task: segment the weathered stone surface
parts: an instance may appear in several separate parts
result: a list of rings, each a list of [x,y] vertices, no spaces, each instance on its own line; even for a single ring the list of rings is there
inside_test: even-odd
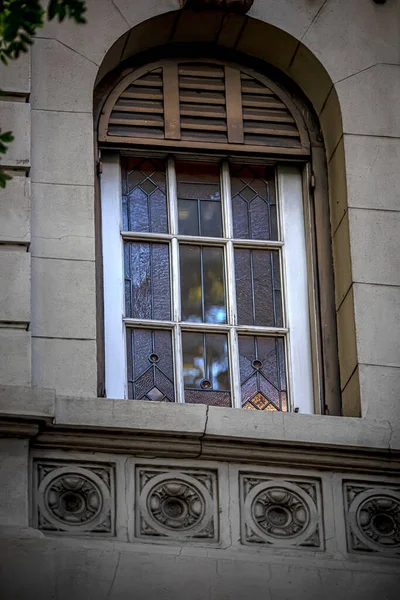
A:
[[[91,114],[50,111],[32,110],[32,163],[31,176],[33,182],[86,185],[93,185],[94,177],[93,128],[93,123]]]
[[[391,422],[392,426],[400,432],[400,404],[399,400],[400,380],[400,368],[361,364],[359,366],[359,374],[362,405],[362,416],[369,419],[387,419]]]
[[[383,284],[400,286],[400,212],[357,209],[350,208],[348,212],[349,216],[353,279],[357,282]]]
[[[314,2],[304,2],[304,0],[272,0],[268,2],[254,2],[249,12],[249,16],[271,24],[289,33],[299,40],[303,38],[304,35],[312,23],[318,12],[324,4],[324,0],[317,0]]]
[[[351,288],[342,302],[337,312],[338,340],[339,360],[341,384],[341,389],[343,389],[349,379],[357,364],[357,351],[359,343],[358,332],[356,337],[354,310],[354,305],[353,288]]]
[[[357,337],[357,347],[359,362],[373,365],[392,366],[400,367],[400,287],[366,284],[353,284],[354,296],[355,318]]]
[[[27,95],[30,93],[31,79],[31,72],[30,51],[23,53],[19,58],[7,66],[1,63],[0,68],[0,88],[4,93],[12,94],[14,93]]]
[[[397,0],[387,3],[385,7],[376,6],[373,2],[365,2],[365,0],[336,0],[326,2],[321,11],[313,21],[303,40],[304,44],[319,58],[335,82],[352,75],[377,63],[400,63],[400,50],[398,45],[391,42],[398,36],[398,14],[399,6]]]
[[[73,394],[79,397],[86,396],[96,396],[97,389],[96,341],[90,340],[56,339],[37,338],[32,337],[32,380],[35,387],[55,389],[58,394]]]
[[[94,63],[54,39],[37,39],[32,48],[32,83],[31,104],[34,109],[41,109],[62,111],[85,112],[91,113],[93,104],[92,95],[93,86],[98,69]],[[60,79],[60,71],[64,75]]]
[[[27,386],[31,384],[31,335],[28,331],[16,329],[0,328],[0,381],[2,385],[8,385]]]
[[[29,442],[26,440],[12,439],[0,439],[0,525],[18,525],[23,527],[28,525],[28,460]]]
[[[24,322],[29,323],[30,317],[31,263],[31,257],[29,253],[24,250],[6,251],[1,251],[0,256],[0,321]]]
[[[319,116],[322,131],[324,139],[328,162],[332,157],[334,152],[339,142],[343,132],[342,117],[343,108],[340,103],[337,94],[336,89],[332,88],[322,109]]]
[[[347,133],[379,136],[400,137],[400,107],[398,101],[400,94],[400,65],[390,64],[377,64],[335,85],[342,111],[343,123],[343,132]]]
[[[93,261],[95,257],[94,220],[94,189],[90,186],[82,186],[43,184],[32,184],[32,239],[31,252],[34,257],[61,258],[78,260]]]
[[[6,131],[11,130],[15,140],[9,144],[7,152],[2,158],[2,165],[6,167],[28,168],[30,164],[31,116],[30,104],[23,102],[18,102],[2,101],[0,105],[0,116],[2,124],[7,124],[2,126]]]
[[[54,390],[19,386],[10,386],[0,385],[0,414],[12,417],[16,416],[21,417],[27,417],[31,416],[36,417],[54,418],[55,414],[55,395]]]
[[[7,182],[6,188],[0,190],[0,241],[4,243],[22,241],[29,244],[30,238],[30,218],[31,214],[30,187],[30,179],[25,176],[25,172],[14,176],[12,180]]]
[[[345,159],[343,137],[338,144],[334,152],[328,165],[329,198],[330,204],[331,228],[331,234],[334,235],[347,209],[347,189],[346,176],[347,176]]]
[[[339,307],[350,287],[352,283],[352,266],[350,252],[350,237],[349,230],[348,213],[346,213],[340,223],[332,239],[332,245],[335,279],[335,290],[336,306]]]
[[[115,428],[149,431],[168,431],[175,433],[203,434],[205,426],[207,408],[203,405],[192,405],[168,404],[140,401],[91,398],[81,399],[58,397],[56,404],[56,422],[62,424],[80,426]]]
[[[371,137],[360,135],[344,135],[344,145],[346,161],[346,169],[348,204],[351,207],[393,210],[400,211],[400,205],[398,191],[400,187],[400,171],[398,167],[400,160],[400,139],[380,137]],[[335,160],[336,153],[331,162]]]
[[[96,333],[96,324],[95,320],[96,304],[95,281],[95,267],[94,262],[32,258],[32,332],[33,336],[66,338],[95,339]]]

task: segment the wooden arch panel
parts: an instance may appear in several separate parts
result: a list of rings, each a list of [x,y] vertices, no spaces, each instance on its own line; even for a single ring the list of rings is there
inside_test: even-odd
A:
[[[125,77],[114,89],[105,103],[99,123],[99,142],[111,144],[146,144],[157,146],[196,148],[206,147],[218,150],[239,150],[265,153],[303,155],[309,153],[309,142],[301,117],[292,101],[283,90],[265,77],[243,68],[214,61],[176,61],[166,60],[134,71]]]

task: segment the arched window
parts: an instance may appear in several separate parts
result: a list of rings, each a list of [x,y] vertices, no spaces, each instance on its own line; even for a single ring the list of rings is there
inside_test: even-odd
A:
[[[133,70],[116,85],[104,104],[99,124],[99,143],[102,149],[101,197],[104,282],[105,380],[107,397],[170,402],[180,402],[273,411],[320,412],[319,346],[313,259],[312,212],[304,184],[304,166],[310,153],[308,137],[301,116],[289,96],[274,82],[248,69],[216,61],[165,60]]]

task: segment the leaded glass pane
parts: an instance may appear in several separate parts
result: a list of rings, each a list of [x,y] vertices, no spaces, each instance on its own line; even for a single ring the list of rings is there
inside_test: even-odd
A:
[[[128,397],[131,399],[157,401],[174,402],[174,376],[171,331],[127,328],[127,355],[128,377]]]
[[[239,340],[239,352],[242,407],[246,409],[259,410],[288,411],[285,369],[284,342],[282,338],[278,338],[259,336],[248,336],[240,335]]]
[[[169,248],[167,244],[140,242],[125,242],[124,249],[125,275],[125,314],[127,318],[169,320],[171,315],[170,304]]]
[[[235,270],[238,324],[269,327],[282,327],[282,306],[279,261],[279,251],[235,248]]]
[[[228,343],[226,334],[190,332],[182,332],[183,356],[183,367],[185,394],[185,402],[224,406],[230,406],[231,401],[228,353]]]
[[[177,189],[179,220],[179,233],[183,235],[222,237],[221,200],[219,174],[219,168],[217,164],[194,163],[176,161]]]
[[[123,189],[122,208],[123,230],[127,231],[142,232],[167,233],[168,229],[167,214],[165,165],[162,161],[155,159],[146,159],[130,158],[123,161]]]
[[[249,166],[231,165],[231,188],[234,238],[243,239],[255,239],[274,240],[278,239],[277,216],[274,183],[273,170],[262,166]]]
[[[218,247],[189,245],[181,244],[180,249],[181,304],[182,314],[182,320],[191,322],[216,323],[226,323],[225,290],[223,258],[223,249]]]

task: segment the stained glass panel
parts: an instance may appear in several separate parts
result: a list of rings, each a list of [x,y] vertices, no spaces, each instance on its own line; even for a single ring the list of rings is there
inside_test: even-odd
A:
[[[183,354],[183,367],[185,394],[185,402],[225,406],[230,406],[230,385],[227,335],[223,334],[191,332],[183,332],[182,336]]]
[[[236,289],[238,324],[269,327],[282,327],[282,307],[280,277],[279,260],[278,251],[235,248],[235,267]]]
[[[182,320],[192,322],[217,323],[225,323],[226,319],[224,274],[223,269],[223,249],[218,247],[186,245],[180,244],[181,305]]]
[[[123,160],[123,188],[122,207],[123,231],[166,233],[168,232],[166,189],[165,164],[157,159],[148,159],[131,158]]]
[[[167,244],[140,242],[125,242],[124,249],[125,275],[125,313],[127,318],[170,320],[170,284],[169,261],[169,250]]]
[[[231,165],[231,188],[234,237],[242,239],[255,239],[274,240],[278,239],[277,217],[274,182],[274,173],[272,169],[263,166]]]
[[[221,202],[219,175],[219,166],[215,164],[195,163],[176,161],[176,167],[179,225],[179,234],[186,235],[216,237],[222,237]]]
[[[287,398],[284,351],[284,342],[282,338],[278,338],[259,336],[248,336],[240,335],[239,340],[239,353],[242,407],[246,409],[257,410],[288,411]]]
[[[128,394],[129,399],[174,402],[174,376],[171,331],[127,328],[127,335]]]

